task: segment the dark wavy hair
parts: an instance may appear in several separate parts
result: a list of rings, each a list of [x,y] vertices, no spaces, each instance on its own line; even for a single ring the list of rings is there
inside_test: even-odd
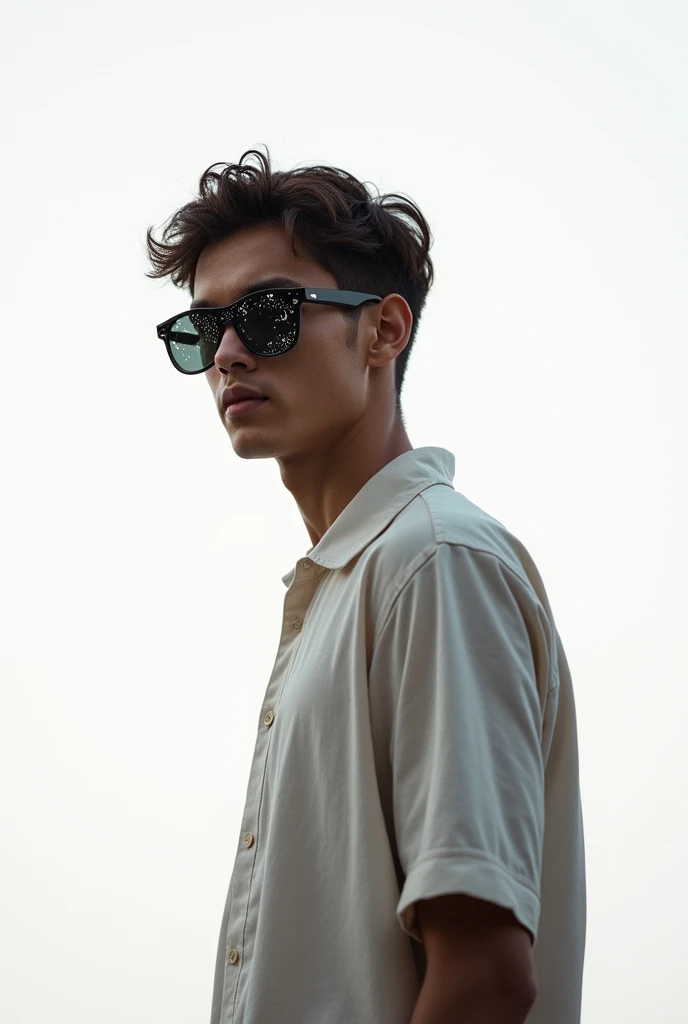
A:
[[[416,204],[400,194],[370,194],[366,185],[344,170],[328,166],[311,166],[283,172],[272,170],[268,148],[266,155],[257,150],[247,150],[237,164],[215,163],[204,171],[199,181],[198,197],[175,212],[165,225],[160,242],[154,238],[151,225],[146,232],[147,254],[153,269],[145,274],[151,278],[169,278],[176,287],[188,287],[193,298],[196,264],[203,248],[243,227],[263,223],[281,223],[295,256],[298,242],[307,255],[333,275],[339,288],[370,292],[384,296],[393,292],[403,296],[413,313],[413,324],[408,344],[395,360],[396,409],[401,414],[400,395],[419,320],[433,279],[433,265],[428,252],[433,242],[429,226]],[[356,325],[361,309],[346,312]],[[257,165],[246,161],[255,156]]]

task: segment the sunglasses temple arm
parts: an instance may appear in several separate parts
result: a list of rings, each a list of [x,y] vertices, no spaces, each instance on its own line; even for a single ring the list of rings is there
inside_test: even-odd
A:
[[[381,297],[373,294],[335,289],[305,289],[305,300],[311,302],[349,307],[355,307],[371,301],[380,301]]]

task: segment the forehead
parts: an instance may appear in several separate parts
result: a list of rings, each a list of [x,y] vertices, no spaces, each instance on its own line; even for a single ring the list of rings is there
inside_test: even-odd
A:
[[[231,235],[208,246],[203,250],[197,262],[193,293],[194,299],[201,299],[219,305],[233,300],[251,290],[254,283],[262,279],[285,276],[304,284],[325,284],[322,280],[313,279],[315,271],[321,278],[324,271],[302,251],[295,256],[289,244],[285,231],[280,225],[269,224],[242,228]]]

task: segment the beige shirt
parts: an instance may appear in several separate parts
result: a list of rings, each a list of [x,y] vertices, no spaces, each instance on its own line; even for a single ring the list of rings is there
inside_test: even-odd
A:
[[[453,488],[455,456],[441,447],[423,447],[402,454],[369,479],[321,539],[282,579],[287,589],[277,655],[260,713],[244,812],[219,941],[210,1024],[409,1024],[427,963],[415,915],[416,900],[462,892],[507,907],[533,936],[538,993],[528,1024],[579,1024],[586,923],[585,861],[575,706],[570,672],[541,577],[525,547],[501,524]]]

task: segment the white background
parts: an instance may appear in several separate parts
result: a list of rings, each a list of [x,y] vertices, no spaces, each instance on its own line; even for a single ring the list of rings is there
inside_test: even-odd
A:
[[[5,588],[0,763],[3,808],[0,1015],[6,1024],[185,1024],[208,1021],[220,918],[232,868],[260,708],[277,647],[285,589],[280,579],[311,544],[275,461],[241,461],[233,452],[204,379],[175,372],[153,328],[186,304],[186,294],[145,278],[144,233],[191,199],[202,170],[266,143],[279,169],[318,162],[341,166],[384,191],[404,191],[419,204],[433,229],[436,276],[409,365],[403,403],[411,443],[444,446],[456,454],[455,487],[507,525],[528,546],[543,576],[575,680],[587,850],[588,926],[583,1024],[678,1022],[685,1013],[687,772],[685,751],[686,369],[688,15],[682,0],[442,3],[253,4],[122,1],[118,5],[25,3],[6,16],[3,49],[3,317],[1,395],[5,496],[2,502]]]

